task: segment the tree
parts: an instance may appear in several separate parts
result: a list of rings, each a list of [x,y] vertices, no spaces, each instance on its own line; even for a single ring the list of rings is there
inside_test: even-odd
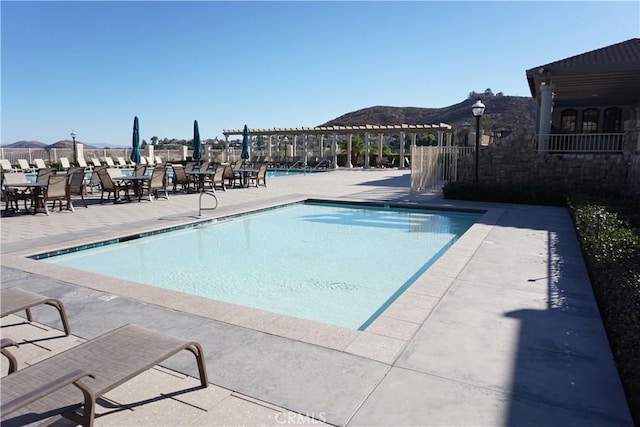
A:
[[[154,146],[158,144],[158,137],[156,136],[154,136],[150,138],[151,142]]]
[[[485,89],[484,94],[489,96],[493,96],[493,93],[491,89],[490,88],[486,88],[488,89]]]
[[[422,134],[417,137],[416,142],[416,146],[433,146],[437,145],[437,137],[433,134]]]

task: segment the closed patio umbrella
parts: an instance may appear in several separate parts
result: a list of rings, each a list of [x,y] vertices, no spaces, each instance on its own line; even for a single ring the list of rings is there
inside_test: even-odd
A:
[[[242,147],[241,158],[245,160],[249,159],[250,155],[250,142],[248,129],[246,124],[243,130],[243,140]]]
[[[202,156],[201,149],[201,144],[198,125],[197,120],[194,120],[194,135],[193,139],[194,149],[192,156],[193,160],[201,160]]]
[[[136,115],[134,118],[133,132],[132,141],[132,151],[130,157],[131,161],[136,164],[140,163],[141,157],[140,149],[139,134],[139,127],[138,118]]]

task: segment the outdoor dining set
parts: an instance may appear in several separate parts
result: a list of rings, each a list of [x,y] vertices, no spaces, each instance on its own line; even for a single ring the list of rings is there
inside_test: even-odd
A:
[[[238,161],[233,164],[196,161],[185,163],[187,165],[156,162],[152,164],[148,162],[121,166],[107,160],[104,164],[97,159],[92,159],[92,165],[72,166],[59,168],[45,166],[34,169],[28,173],[21,170],[2,170],[2,197],[5,202],[4,214],[21,212],[34,214],[41,213],[49,215],[51,202],[51,209],[55,209],[56,201],[61,211],[64,203],[67,211],[75,212],[71,196],[78,196],[87,208],[87,193],[93,194],[94,190],[100,190],[100,203],[109,202],[117,203],[147,200],[151,202],[160,197],[168,199],[170,185],[174,193],[181,192],[185,193],[221,190],[225,191],[230,187],[247,188],[252,184],[256,186],[266,186],[267,164],[252,164],[247,161]]]

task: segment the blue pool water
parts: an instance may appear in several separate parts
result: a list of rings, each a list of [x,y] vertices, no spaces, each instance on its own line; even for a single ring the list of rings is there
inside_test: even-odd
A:
[[[286,176],[301,176],[305,174],[314,173],[322,173],[326,171],[312,170],[308,170],[306,171],[293,169],[291,170],[267,170],[267,177],[273,178],[277,177]]]
[[[43,259],[47,262],[227,302],[355,329],[364,329],[478,219],[479,213],[415,210],[318,203],[298,203],[200,226],[187,228]]]

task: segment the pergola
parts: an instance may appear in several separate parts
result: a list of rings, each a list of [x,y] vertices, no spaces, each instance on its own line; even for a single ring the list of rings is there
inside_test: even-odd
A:
[[[384,134],[400,134],[400,138],[403,142],[406,134],[410,135],[411,141],[411,146],[415,146],[417,134],[437,134],[438,145],[450,145],[453,131],[452,125],[443,123],[437,124],[420,124],[412,125],[408,124],[392,125],[327,126],[290,128],[249,128],[249,134],[253,137],[268,137],[268,155],[272,157],[273,138],[278,142],[280,137],[285,137],[285,143],[290,136],[294,155],[298,139],[302,137],[305,144],[305,165],[307,156],[306,144],[308,135],[315,136],[319,143],[321,153],[323,153],[324,137],[328,135],[333,135],[332,144],[333,165],[337,168],[337,142],[339,134],[346,136],[347,146],[347,152],[350,153],[352,149],[352,138],[354,134],[365,134],[365,149],[364,168],[370,168],[370,137],[375,134],[378,138],[379,153],[382,153]],[[222,129],[225,137],[225,148],[229,149],[229,137],[233,135],[243,135],[243,129]],[[400,144],[400,158],[405,159],[404,144]],[[351,156],[347,155],[347,167],[352,168]],[[401,161],[399,167],[403,168],[405,163]]]

